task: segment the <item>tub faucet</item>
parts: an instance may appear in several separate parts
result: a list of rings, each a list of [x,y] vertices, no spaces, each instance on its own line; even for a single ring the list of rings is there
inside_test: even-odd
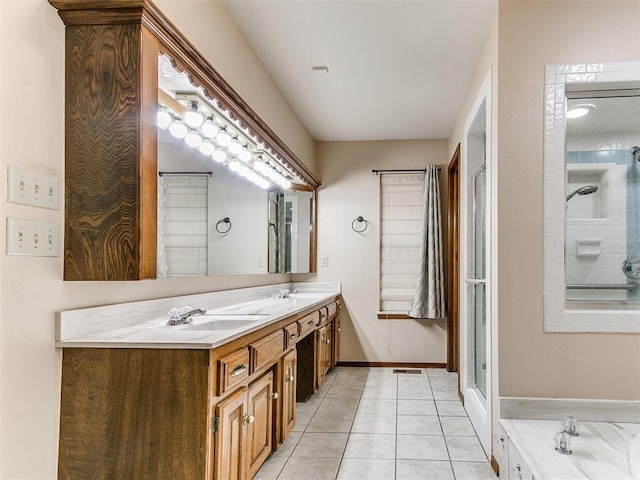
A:
[[[195,309],[188,307],[175,308],[170,310],[169,313],[170,318],[168,322],[169,325],[179,325],[191,323],[194,315],[205,315],[207,310],[201,309]]]

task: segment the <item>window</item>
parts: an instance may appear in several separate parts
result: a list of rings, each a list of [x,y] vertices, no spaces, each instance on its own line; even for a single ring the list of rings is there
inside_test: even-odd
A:
[[[158,253],[158,277],[191,276],[207,275],[208,263],[208,190],[209,176],[182,176],[166,174],[160,178],[159,186]]]
[[[424,173],[419,172],[407,174],[380,174],[380,311],[386,314],[399,314],[406,315],[410,308],[415,293],[418,270],[419,253],[421,246],[421,234],[423,209]]]

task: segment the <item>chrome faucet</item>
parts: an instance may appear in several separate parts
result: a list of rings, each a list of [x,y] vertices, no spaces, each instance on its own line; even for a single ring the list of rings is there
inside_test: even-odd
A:
[[[207,310],[201,309],[194,309],[191,307],[187,306],[185,307],[170,309],[169,314],[170,318],[168,322],[169,325],[179,325],[191,323],[194,315],[205,315]]]
[[[294,289],[282,289],[284,290],[280,290],[280,293],[279,298],[290,298],[291,293],[292,294],[296,294],[298,292]]]

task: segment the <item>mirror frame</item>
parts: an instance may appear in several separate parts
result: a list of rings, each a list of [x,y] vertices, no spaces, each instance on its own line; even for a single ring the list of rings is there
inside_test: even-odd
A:
[[[640,307],[619,302],[589,301],[566,301],[565,251],[566,213],[565,203],[566,166],[565,161],[567,92],[587,92],[636,88],[640,83],[640,61],[545,66],[543,197],[543,276],[544,332],[581,332],[640,333]]]

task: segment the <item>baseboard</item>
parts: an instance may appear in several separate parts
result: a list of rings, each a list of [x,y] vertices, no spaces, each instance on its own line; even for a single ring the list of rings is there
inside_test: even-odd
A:
[[[491,456],[490,463],[492,468],[496,475],[497,476],[499,476],[499,465],[496,459],[492,454]]]
[[[366,367],[407,368],[446,368],[446,363],[422,363],[400,362],[359,362],[341,361],[337,363],[337,366],[354,367]]]
[[[562,420],[568,416],[574,416],[580,421],[599,421],[636,423],[640,417],[640,401],[629,401],[586,399],[555,398],[517,397],[500,397],[500,418],[509,419]]]

